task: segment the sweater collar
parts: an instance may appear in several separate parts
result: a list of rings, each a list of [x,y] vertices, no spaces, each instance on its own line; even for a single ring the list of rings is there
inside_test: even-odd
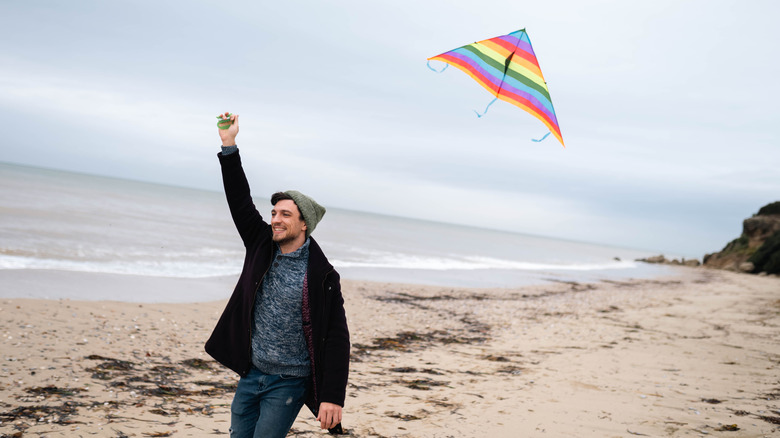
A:
[[[305,240],[304,244],[294,251],[289,253],[282,253],[280,248],[278,244],[275,244],[274,256],[280,256],[299,259],[299,258],[308,257],[309,251],[310,241],[310,237]]]

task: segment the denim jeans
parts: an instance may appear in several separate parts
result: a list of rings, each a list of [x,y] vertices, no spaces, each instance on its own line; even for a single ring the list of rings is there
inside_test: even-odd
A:
[[[289,377],[277,375],[267,375],[253,367],[248,375],[240,379],[237,388],[231,407],[231,415],[230,438],[270,438],[277,437],[282,438],[286,436],[305,401],[309,377]]]

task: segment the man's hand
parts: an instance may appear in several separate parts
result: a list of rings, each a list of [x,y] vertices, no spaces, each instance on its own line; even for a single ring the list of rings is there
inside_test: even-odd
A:
[[[321,429],[328,429],[332,428],[341,422],[342,418],[342,407],[333,403],[323,402],[320,405],[318,415],[316,420],[321,422]]]
[[[223,146],[231,146],[236,145],[235,139],[239,131],[238,119],[238,115],[234,115],[230,116],[228,112],[227,112],[220,116],[227,119],[229,117],[232,122],[231,126],[227,129],[218,129],[218,130]]]

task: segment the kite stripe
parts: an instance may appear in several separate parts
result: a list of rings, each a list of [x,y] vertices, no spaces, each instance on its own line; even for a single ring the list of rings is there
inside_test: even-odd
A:
[[[438,60],[454,66],[470,76],[493,95],[498,98],[522,109],[540,120],[560,142],[564,145],[557,118],[550,97],[548,89],[529,38],[524,29],[506,35],[466,45],[430,58],[429,60]],[[511,59],[507,66],[506,61],[511,55]]]
[[[497,79],[498,83],[502,81],[504,73],[504,61],[509,55],[499,57],[500,61],[488,53],[484,53],[471,46],[467,46],[447,53],[457,54],[469,59],[474,68],[481,68]],[[535,89],[544,96],[546,100],[550,100],[546,86],[543,80],[540,76],[534,75],[529,71],[517,68],[513,68],[512,61],[506,74],[512,77],[530,87]]]
[[[454,66],[467,73],[495,96],[499,95],[499,89],[511,87],[513,90],[517,90],[527,94],[535,100],[540,108],[551,117],[554,117],[554,111],[545,88],[542,88],[536,83],[523,76],[519,76],[513,72],[507,72],[507,76],[503,78],[503,69],[499,70],[498,66],[487,64],[482,64],[475,61],[470,57],[462,55],[456,51],[448,53],[435,58]]]
[[[502,100],[517,106],[533,115],[544,123],[563,144],[556,116],[554,112],[548,112],[544,106],[540,106],[539,101],[526,93],[515,89],[505,82],[497,97]],[[490,92],[495,95],[498,90],[497,85],[484,76],[475,71],[464,68],[457,62],[450,63],[468,74]]]

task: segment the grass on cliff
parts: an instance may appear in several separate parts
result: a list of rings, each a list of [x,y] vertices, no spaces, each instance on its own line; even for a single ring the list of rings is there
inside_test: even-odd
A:
[[[739,238],[733,240],[726,245],[721,251],[721,255],[730,254],[740,254],[745,256],[750,255],[754,251],[748,247],[749,241],[747,235],[743,233]]]
[[[780,274],[780,231],[777,231],[768,238],[756,251],[748,260],[754,264],[754,268],[753,272],[766,272],[769,274]]]
[[[780,215],[780,201],[776,201],[761,207],[756,215]]]

